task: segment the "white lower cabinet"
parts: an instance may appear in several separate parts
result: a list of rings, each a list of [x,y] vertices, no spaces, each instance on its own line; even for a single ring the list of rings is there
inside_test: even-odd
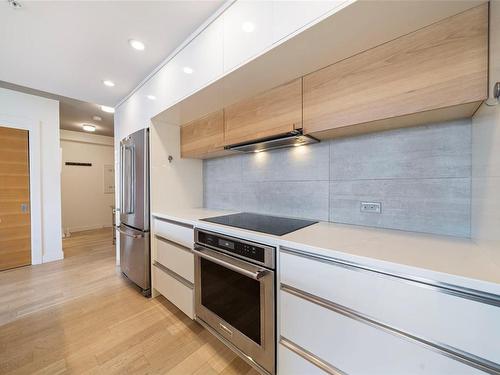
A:
[[[471,374],[500,373],[500,314],[499,297],[484,292],[412,277],[408,275],[391,274],[368,267],[294,249],[280,248],[279,320],[280,354],[278,360],[279,374],[312,374],[325,372],[335,374]]]
[[[194,235],[193,228],[190,226],[182,223],[178,223],[164,219],[154,218],[153,222],[153,226],[155,234],[186,247],[192,249],[194,241]]]
[[[152,263],[152,287],[192,319],[194,319],[194,255],[192,251],[194,240],[194,230],[190,225],[163,219],[154,218],[153,222]]]
[[[428,284],[409,280],[411,274],[405,278],[382,273],[332,261],[319,261],[310,257],[297,255],[285,250],[280,253],[281,282],[364,314],[384,324],[395,327],[413,335],[435,343],[443,343],[462,352],[500,364],[500,308],[493,303],[480,302],[466,293],[454,293],[450,286],[444,287],[432,286]]]
[[[194,255],[189,249],[167,240],[160,237],[156,237],[156,261],[167,268],[171,270],[183,278],[191,283],[194,283]]]
[[[280,291],[281,311],[281,336],[286,339],[311,353],[324,362],[332,365],[342,373],[355,374],[441,374],[481,374],[481,371],[432,350],[420,344],[388,332],[382,329],[335,312],[284,291]],[[281,374],[309,374],[308,370],[313,368],[288,352],[290,350],[280,346],[280,354],[286,354],[280,358],[279,368]],[[319,368],[310,373],[323,373]]]
[[[188,316],[192,319],[194,319],[194,287],[180,280],[168,271],[157,265],[153,265],[153,287]]]
[[[286,375],[324,375],[326,372],[292,351],[283,345],[281,343],[278,348],[278,373]]]

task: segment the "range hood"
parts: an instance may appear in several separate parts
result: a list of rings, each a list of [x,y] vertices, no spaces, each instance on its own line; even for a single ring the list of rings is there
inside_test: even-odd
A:
[[[271,137],[263,138],[250,142],[236,144],[225,146],[225,149],[235,151],[246,153],[254,152],[258,152],[282,148],[305,145],[319,142],[319,140],[309,135],[304,135],[302,129],[295,130]]]

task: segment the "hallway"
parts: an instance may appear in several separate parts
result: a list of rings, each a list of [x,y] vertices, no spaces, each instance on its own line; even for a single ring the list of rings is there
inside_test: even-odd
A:
[[[199,325],[188,318],[164,298],[146,299],[116,269],[110,228],[76,233],[63,241],[65,259],[61,261],[15,269],[0,273],[0,374],[67,374],[71,373],[112,374],[134,373],[139,374],[254,374],[250,367]]]

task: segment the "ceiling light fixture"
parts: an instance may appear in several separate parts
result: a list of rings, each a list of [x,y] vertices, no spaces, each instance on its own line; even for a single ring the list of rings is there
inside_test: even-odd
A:
[[[104,85],[110,87],[114,87],[115,85],[115,83],[113,81],[109,80],[104,80],[102,81]]]
[[[133,48],[137,50],[141,51],[145,49],[145,45],[141,41],[133,39],[129,39],[129,45]]]
[[[187,66],[183,67],[183,72],[187,74],[191,74],[195,71],[191,68],[192,67]]]
[[[102,121],[102,118],[99,116],[96,115],[91,118],[95,121]]]
[[[115,109],[112,107],[101,105],[101,110],[107,113],[115,113]]]
[[[15,9],[19,9],[22,8],[22,4],[19,1],[15,0],[8,0],[9,5],[13,8]]]
[[[96,131],[96,127],[94,125],[88,124],[83,124],[82,127],[84,131],[90,132],[94,132]]]
[[[152,95],[147,95],[147,97],[148,99],[153,101],[156,100],[156,96]]]
[[[245,22],[243,22],[241,27],[244,32],[250,33],[254,31],[255,29],[255,24],[251,22],[247,21]]]

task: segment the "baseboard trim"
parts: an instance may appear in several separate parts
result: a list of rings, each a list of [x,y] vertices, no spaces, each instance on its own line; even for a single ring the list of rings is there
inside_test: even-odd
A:
[[[111,225],[107,224],[101,224],[103,225],[84,226],[80,227],[76,227],[64,228],[65,232],[69,230],[70,233],[80,232],[83,231],[101,229],[107,228],[111,229],[112,227]]]
[[[49,254],[44,254],[42,259],[42,263],[46,263],[50,262],[64,259],[64,252],[60,251],[62,252],[58,252]]]

